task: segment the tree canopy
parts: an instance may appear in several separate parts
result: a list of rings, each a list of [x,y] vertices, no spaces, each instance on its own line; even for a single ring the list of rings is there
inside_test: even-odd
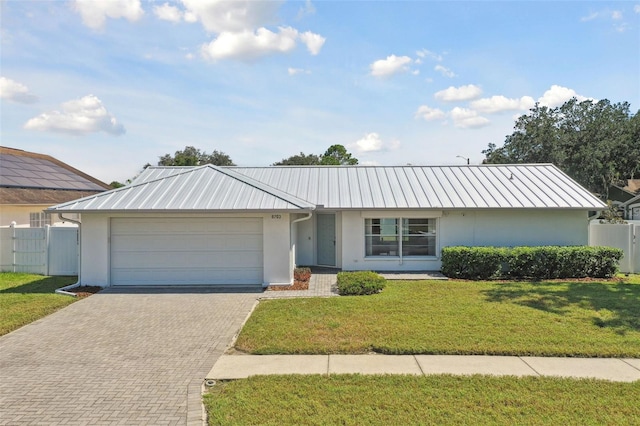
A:
[[[206,164],[210,164],[218,166],[233,166],[235,165],[229,156],[223,152],[215,150],[210,154],[200,150],[192,146],[186,146],[184,150],[175,152],[174,157],[167,153],[159,158],[158,165],[167,166],[197,166]]]
[[[519,117],[515,123],[514,132],[507,136],[502,147],[491,144],[482,152],[486,156],[484,163],[553,163],[578,182],[591,191],[607,198],[609,185],[620,184],[640,174],[640,111],[631,114],[629,102],[611,104],[609,100],[594,101],[588,100],[581,102],[574,98],[559,107],[551,108],[537,104],[526,114]]]
[[[307,155],[300,151],[300,154],[294,155],[277,162],[273,163],[272,166],[293,165],[320,165],[320,156],[313,154]]]
[[[294,155],[272,164],[272,166],[291,165],[354,165],[358,164],[358,159],[352,156],[343,145],[336,144],[329,147],[324,154],[319,155],[313,154],[305,154],[301,151],[300,154]]]

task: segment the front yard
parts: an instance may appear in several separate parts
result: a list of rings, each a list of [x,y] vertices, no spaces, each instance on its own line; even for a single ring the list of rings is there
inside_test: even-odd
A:
[[[446,281],[390,281],[383,292],[372,296],[271,300],[261,302],[244,327],[236,343],[236,349],[255,354],[315,354],[376,352],[390,354],[477,354],[599,357],[640,357],[640,275],[631,278],[606,281],[492,282]]]
[[[416,377],[410,376],[376,376],[337,375],[333,376],[258,376],[243,380],[216,384],[204,398],[210,425],[397,425],[449,424],[464,425],[493,424],[497,425],[532,424],[564,425],[569,424],[594,425],[613,425],[636,424],[640,418],[640,382],[628,383],[535,377],[439,376]]]
[[[0,276],[0,336],[8,333],[20,327],[54,312],[74,302],[75,298],[53,293],[57,289],[72,284],[77,281],[77,277],[48,277],[31,274],[2,272]]]
[[[276,300],[262,301],[247,322],[236,343],[236,349],[256,354],[310,354],[378,352],[392,354],[480,354],[605,357],[640,357],[640,275],[608,281],[490,282],[447,281],[389,282],[382,293],[372,296]],[[216,383],[204,397],[210,425],[273,424],[319,425],[402,424],[570,424],[603,425],[636,424],[640,418],[640,382],[619,383],[596,380],[542,377],[449,376],[332,375],[328,376],[257,376],[242,380]]]

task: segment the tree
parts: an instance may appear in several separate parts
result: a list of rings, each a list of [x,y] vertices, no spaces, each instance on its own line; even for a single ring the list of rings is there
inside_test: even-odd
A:
[[[220,151],[214,150],[210,155],[192,146],[186,146],[184,150],[175,152],[174,157],[167,153],[159,158],[158,165],[167,166],[197,166],[207,164],[212,164],[218,166],[233,166],[235,165],[227,154]]]
[[[124,186],[126,185],[118,181],[112,181],[109,185],[112,189],[116,189]]]
[[[300,151],[300,154],[291,156],[282,160],[278,162],[273,163],[272,166],[295,165],[320,165],[320,158],[318,155],[312,154],[307,155]]]
[[[481,152],[486,156],[484,163],[553,163],[592,192],[597,193],[607,199],[609,185],[623,183],[625,179],[632,178],[640,172],[640,110],[632,116],[629,103],[611,104],[607,99],[596,102],[591,100],[581,102],[574,98],[559,107],[549,108],[536,104],[529,113],[518,118],[514,127],[514,132],[506,137],[504,145],[498,148],[495,144],[489,144],[487,149]]]
[[[343,145],[336,144],[329,147],[325,153],[321,156],[320,163],[322,165],[358,165],[358,159],[353,157],[352,158],[352,154],[348,153],[346,149]]]

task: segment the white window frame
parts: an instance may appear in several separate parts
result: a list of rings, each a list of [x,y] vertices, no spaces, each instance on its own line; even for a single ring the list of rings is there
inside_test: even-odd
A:
[[[431,217],[426,218],[412,217],[368,217],[364,219],[364,257],[367,259],[401,259],[405,258],[412,259],[436,258],[438,247],[438,222],[437,218]],[[417,219],[430,221],[434,222],[428,222],[428,226],[433,229],[428,235],[434,237],[433,248],[433,254],[421,255],[403,255],[403,241],[405,237],[416,236],[409,234],[405,235],[404,230],[404,220]],[[384,236],[397,238],[395,250],[390,250],[385,254],[367,254],[368,250],[367,243],[369,238],[383,236],[383,234],[375,234],[366,230],[370,227],[374,225],[369,222],[373,220],[392,220],[395,222],[396,232],[393,234],[387,232]],[[385,226],[381,222],[378,226]]]
[[[44,225],[51,225],[51,219],[50,215],[49,215],[44,212],[29,212],[29,224],[31,228],[41,228],[46,226]]]

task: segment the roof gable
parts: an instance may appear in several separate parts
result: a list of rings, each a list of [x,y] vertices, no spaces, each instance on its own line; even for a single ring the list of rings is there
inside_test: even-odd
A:
[[[291,210],[310,209],[316,207],[305,201],[230,170],[226,170],[210,165],[198,166],[200,167],[182,169],[173,174],[150,180],[136,181],[130,185],[103,193],[51,207],[51,211],[83,212],[98,211],[208,211],[212,210],[223,211]]]

